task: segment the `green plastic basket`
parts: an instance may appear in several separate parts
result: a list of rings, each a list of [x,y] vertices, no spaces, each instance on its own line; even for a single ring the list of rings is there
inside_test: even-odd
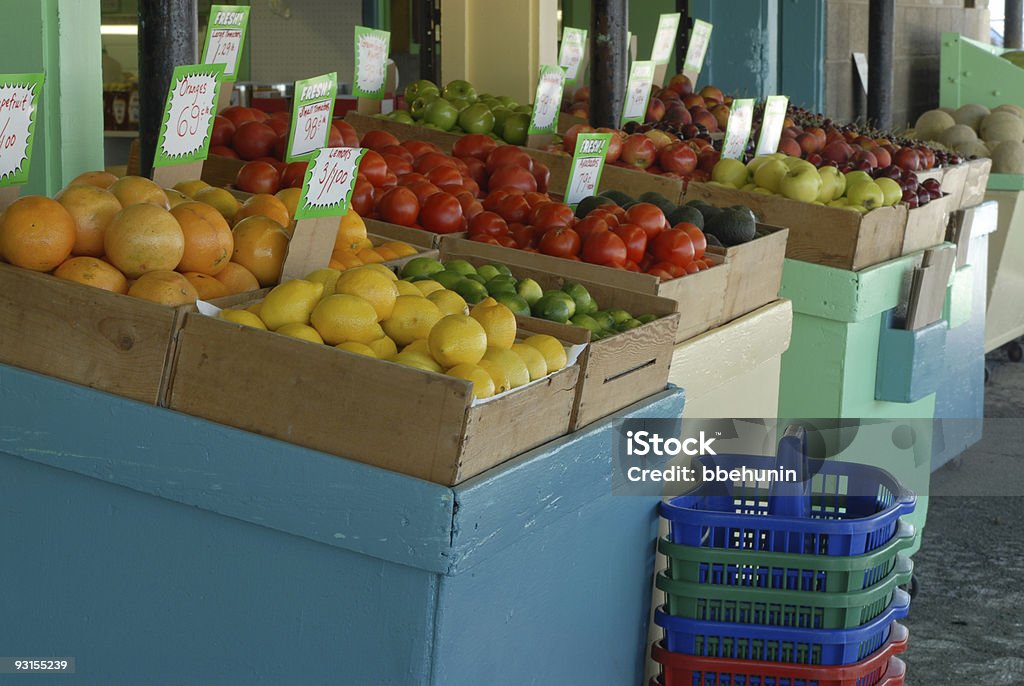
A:
[[[693,620],[790,628],[835,630],[856,628],[869,622],[885,612],[897,587],[911,582],[913,562],[903,555],[897,555],[894,569],[884,580],[863,590],[841,593],[825,593],[782,590],[736,586],[721,586],[677,581],[660,572],[656,586],[667,594],[666,610],[670,615]]]
[[[668,558],[668,576],[675,581],[720,586],[826,593],[843,593],[864,590],[882,581],[893,572],[898,554],[914,545],[916,534],[913,525],[900,519],[895,536],[886,544],[866,554],[848,557],[787,553],[754,550],[696,547],[672,543],[668,538],[659,540],[659,551]]]

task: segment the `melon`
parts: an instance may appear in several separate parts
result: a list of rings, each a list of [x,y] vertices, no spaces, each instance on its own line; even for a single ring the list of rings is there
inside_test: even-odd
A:
[[[946,112],[939,110],[930,110],[921,115],[917,120],[914,128],[916,137],[921,140],[937,140],[940,133],[956,125],[956,123],[952,116]]]
[[[957,145],[955,149],[957,153],[965,157],[987,158],[991,156],[989,148],[980,139]]]
[[[939,107],[938,110],[946,113],[952,116],[954,115],[955,111],[955,109],[950,107]]]
[[[977,136],[973,128],[967,125],[961,124],[957,124],[939,134],[938,141],[947,147],[955,149],[958,145],[978,140]]]
[[[1009,112],[1003,111],[1001,112],[994,112],[986,117],[982,122],[981,129],[981,138],[988,143],[1010,140],[1024,141],[1024,120]]]
[[[1024,108],[1018,105],[1010,103],[1003,104],[993,109],[992,112],[1008,112],[1014,114],[1018,117],[1024,119]]]
[[[978,131],[983,119],[990,114],[990,110],[986,106],[975,104],[965,104],[954,112],[953,117],[958,125],[965,125],[971,127],[974,131]]]
[[[1024,174],[1024,142],[1013,140],[1009,140],[999,143],[992,152],[992,173]]]

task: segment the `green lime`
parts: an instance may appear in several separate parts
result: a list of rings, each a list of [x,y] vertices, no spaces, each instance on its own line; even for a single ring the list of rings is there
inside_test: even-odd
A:
[[[573,314],[574,305],[569,298],[561,297],[565,295],[553,291],[545,294],[536,302],[531,306],[531,312],[534,316],[551,321],[562,323],[567,323]]]
[[[630,314],[624,310],[618,309],[608,310],[606,314],[610,315],[613,321],[613,326],[617,327],[623,322],[632,318]]]
[[[476,269],[477,274],[483,278],[485,283],[496,277],[502,275],[495,265],[489,264],[485,264]]]
[[[471,278],[472,275],[468,277],[464,277],[458,282],[454,286],[453,290],[463,298],[468,304],[473,305],[477,304],[489,296],[486,287],[481,283]]]
[[[517,281],[514,277],[505,275],[498,275],[487,282],[487,286],[496,285],[507,286],[515,290],[517,285]]]
[[[521,316],[531,316],[531,310],[525,299],[514,293],[502,293],[493,296],[497,302],[506,306],[516,315]]]
[[[474,274],[465,275],[463,278],[469,279],[474,281],[484,286],[487,283],[487,279],[478,273]]]
[[[513,276],[511,269],[504,264],[496,263],[492,265],[498,269],[499,273],[505,276]]]
[[[539,300],[543,296],[543,291],[539,284],[532,278],[527,278],[519,281],[516,289],[518,294],[526,300],[531,306]]]
[[[606,311],[597,311],[590,314],[599,324],[603,330],[613,329],[615,322],[611,315]]]
[[[455,272],[462,275],[476,274],[476,268],[468,261],[460,259],[449,260],[445,265],[445,269],[448,271]]]
[[[452,290],[457,283],[466,277],[462,274],[448,269],[434,274],[429,277],[442,285],[446,289]]]
[[[620,332],[625,332],[643,325],[644,323],[634,318],[630,318],[625,320],[618,324],[616,328]]]
[[[562,291],[569,295],[575,303],[575,311],[584,314],[590,314],[597,311],[597,307],[588,291],[581,284],[575,283],[567,283],[563,286]]]
[[[577,313],[569,320],[573,325],[585,328],[591,331],[592,336],[591,337],[593,341],[595,336],[601,332],[602,328],[594,318],[586,314]]]
[[[425,277],[445,270],[445,266],[435,259],[426,257],[418,257],[412,259],[403,266],[401,273],[403,279],[412,277],[421,276]]]
[[[644,314],[636,317],[637,320],[644,324],[652,322],[658,319],[658,316],[653,314]]]

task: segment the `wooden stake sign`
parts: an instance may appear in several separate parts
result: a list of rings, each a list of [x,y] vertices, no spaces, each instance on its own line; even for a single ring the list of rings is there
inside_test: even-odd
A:
[[[559,66],[565,70],[565,83],[564,87],[568,95],[572,95],[583,84],[588,63],[587,42],[588,30],[569,27],[564,27],[559,55]]]
[[[153,179],[163,187],[172,187],[180,181],[201,178],[203,163],[208,155],[212,130],[224,68],[223,64],[189,65],[176,67],[173,73],[155,153]]]
[[[695,91],[698,79],[701,72],[709,44],[713,26],[709,23],[701,20],[696,20],[692,29],[683,68],[683,74],[690,79]]]
[[[643,123],[645,118],[648,104],[651,94],[651,87],[653,82],[655,66],[653,62],[647,61],[635,61],[631,67],[620,123],[620,127],[629,122]]]
[[[599,187],[601,176],[612,134],[608,133],[580,133],[577,140],[564,199],[565,203],[574,207],[585,198],[595,195]]]
[[[677,42],[680,21],[681,17],[680,13],[660,14],[659,22],[652,49],[651,60],[656,65],[654,78],[654,82],[660,86],[664,84],[667,69]]]
[[[36,115],[44,77],[43,73],[0,75],[0,212],[18,198],[21,186],[28,181],[33,147]]]
[[[536,148],[542,148],[550,143],[557,129],[558,119],[565,80],[565,73],[561,67],[545,65],[541,67],[535,95],[533,109],[528,131],[527,147]]]
[[[286,155],[286,162],[309,159],[315,151],[327,146],[330,134],[330,129],[337,92],[337,73],[331,73],[295,82],[290,132]]]
[[[354,43],[355,57],[355,66],[353,82],[353,93],[357,98],[357,110],[363,114],[381,113],[381,103],[386,91],[390,37],[390,32],[356,26]]]
[[[788,108],[788,96],[769,96],[767,99],[757,146],[755,150],[755,156],[766,155],[777,152]]]
[[[205,64],[223,64],[225,68],[222,81],[232,83],[236,81],[250,13],[250,7],[239,5],[212,5],[210,11],[210,19],[201,60]],[[222,88],[217,107],[218,112],[229,106],[233,87]]]

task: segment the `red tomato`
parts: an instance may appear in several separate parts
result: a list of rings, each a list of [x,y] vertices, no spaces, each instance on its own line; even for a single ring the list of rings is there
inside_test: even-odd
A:
[[[240,159],[236,152],[232,149],[226,146],[211,146],[209,153],[233,159]]]
[[[400,145],[408,150],[413,155],[414,160],[430,152],[441,152],[435,144],[417,140],[408,140],[401,143]]]
[[[470,157],[463,160],[467,170],[463,175],[470,178],[478,184],[484,184],[487,177],[486,166],[484,162],[474,157]]]
[[[469,174],[469,168],[467,163],[463,160],[459,158],[455,157],[449,157],[451,162],[460,173],[465,176]]]
[[[669,272],[672,276],[672,278],[678,278],[686,274],[686,268],[669,262],[656,262],[650,269],[660,269]]]
[[[607,222],[610,228],[614,228],[620,224],[620,217],[609,209],[602,208],[598,208],[591,211],[587,216],[587,218],[593,217],[602,219]]]
[[[516,242],[518,248],[536,248],[542,233],[533,226],[519,224],[512,229],[512,235]]]
[[[547,230],[542,236],[538,245],[540,252],[549,255],[568,258],[577,256],[580,250],[580,237],[573,229],[562,227]]]
[[[503,199],[512,194],[503,189],[489,193],[482,203],[485,210],[488,211],[497,212],[500,203]]]
[[[392,223],[409,226],[416,222],[420,209],[420,204],[415,193],[408,188],[397,186],[390,189],[381,196],[377,204],[377,210],[382,219]]]
[[[665,227],[666,220],[664,214],[660,208],[650,203],[636,203],[629,208],[625,213],[625,223],[635,224],[644,230],[650,240],[659,234]]]
[[[480,197],[480,187],[474,179],[463,176],[462,185],[463,189],[468,191],[475,197]]]
[[[391,188],[397,186],[397,176],[389,170],[385,176],[385,180],[383,184],[381,184],[381,188]]]
[[[242,166],[237,175],[234,186],[240,190],[251,193],[264,193],[273,194],[279,190],[280,182],[280,175],[275,167],[265,162],[253,161]]]
[[[594,264],[619,267],[624,266],[628,256],[626,244],[618,235],[609,231],[603,231],[594,234],[584,242],[582,256],[583,260]]]
[[[381,154],[389,170],[397,176],[402,176],[411,173],[413,169],[412,163],[404,158],[386,152]]]
[[[627,249],[627,255],[628,261],[639,263],[645,255],[648,241],[647,234],[638,226],[631,224],[622,224],[612,231],[622,239]]]
[[[398,179],[399,185],[410,186],[423,181],[427,181],[426,176],[415,172],[405,174],[401,175],[400,174]]]
[[[590,215],[576,223],[573,228],[578,234],[584,243],[591,237],[598,233],[610,231],[609,225],[602,217]]]
[[[501,243],[493,236],[488,235],[484,234],[476,234],[478,235],[471,236],[470,239],[471,240],[488,244],[494,245],[501,246]]]
[[[459,137],[452,149],[452,154],[456,157],[464,159],[469,158],[475,158],[482,162],[486,162],[488,155],[497,147],[497,143],[491,137],[484,134],[470,134]]]
[[[660,268],[655,268],[653,267],[647,270],[648,274],[658,277],[660,281],[664,282],[672,280],[674,278],[669,272],[665,270]]]
[[[529,223],[534,225],[543,230],[560,226],[571,227],[574,221],[574,214],[572,209],[567,205],[560,203],[548,202],[534,206],[530,213],[529,219]]]
[[[507,222],[525,223],[530,214],[530,207],[524,196],[520,195],[508,195],[499,204],[497,211]]]
[[[430,169],[427,173],[428,180],[439,187],[460,186],[463,184],[463,178],[460,172],[452,166],[442,165]]]
[[[289,123],[280,119],[272,118],[266,121],[266,125],[270,127],[278,135],[286,135],[289,133],[290,129]]]
[[[233,106],[225,109],[219,114],[227,119],[234,125],[236,129],[246,122],[256,120],[256,116],[254,112],[248,108],[237,106]]]
[[[632,272],[641,272],[640,268],[637,262],[627,259],[627,260],[624,266],[625,269]]]
[[[463,229],[463,213],[461,204],[455,196],[444,192],[432,194],[423,205],[419,215],[420,224],[427,230],[442,234],[454,233]]]
[[[691,274],[696,273],[702,269],[696,262],[692,262],[685,266],[686,274]]]
[[[488,180],[488,189],[493,190],[505,188],[517,188],[524,192],[534,192],[538,190],[536,180],[530,171],[520,166],[512,164],[507,164],[498,167],[492,172]]]
[[[656,235],[651,248],[652,255],[660,262],[666,262],[683,267],[694,259],[694,245],[688,234],[684,231],[679,229],[670,229]]]
[[[215,117],[211,137],[211,146],[230,146],[234,134],[236,130],[235,124],[228,118],[224,116],[218,115]]]
[[[702,230],[695,225],[683,222],[676,225],[674,228],[683,230],[689,235],[694,246],[694,260],[700,260],[704,256],[707,244],[706,238]]]
[[[279,176],[283,174],[287,166],[287,164],[282,161],[272,157],[262,157],[255,161],[265,162],[269,164],[275,168],[278,172]]]
[[[509,233],[509,226],[505,219],[499,215],[493,212],[484,211],[476,216],[469,222],[468,231],[470,235],[484,234],[494,236],[505,235]]]
[[[540,204],[552,202],[552,199],[546,193],[536,192],[528,192],[525,196],[532,209],[533,208]]]
[[[360,142],[360,147],[380,152],[387,146],[397,146],[401,143],[395,136],[385,131],[379,130],[369,130],[362,138]]]
[[[447,166],[455,168],[454,158],[439,152],[428,152],[417,158],[414,164],[415,171],[422,174],[426,174],[438,166]]]
[[[371,150],[367,150],[360,161],[359,166],[359,173],[363,174],[373,185],[378,187],[383,185],[388,171],[387,163],[381,155],[375,151]]]
[[[384,147],[379,151],[382,155],[387,154],[393,155],[401,158],[407,161],[411,166],[415,159],[410,151],[400,145],[390,145]]]
[[[352,208],[361,216],[365,216],[373,210],[374,203],[373,192],[374,188],[366,178],[362,175],[357,175],[350,204]]]
[[[484,211],[481,203],[468,193],[463,191],[456,194],[463,209],[463,214],[467,221],[471,220]]]
[[[270,155],[279,135],[268,125],[260,122],[249,121],[238,126],[232,140],[232,146],[242,160],[253,160]]]
[[[416,194],[420,207],[424,204],[428,198],[434,194],[441,192],[441,189],[428,181],[421,181],[407,187]]]
[[[551,173],[549,168],[542,163],[534,161],[532,172],[537,184],[538,192],[546,193],[548,189]]]
[[[275,142],[273,150],[273,156],[279,159],[284,160],[286,157],[288,142],[288,134],[281,134]]]
[[[333,121],[331,126],[332,130],[328,147],[360,147],[358,135],[354,127],[346,121],[339,119]]]
[[[533,160],[527,153],[517,146],[509,145],[497,146],[488,156],[487,161],[487,168],[488,172],[493,172],[499,167],[510,164],[520,166],[532,172],[533,166]]]
[[[496,239],[501,246],[509,248],[518,248],[517,243],[511,235],[505,235],[499,236]]]

